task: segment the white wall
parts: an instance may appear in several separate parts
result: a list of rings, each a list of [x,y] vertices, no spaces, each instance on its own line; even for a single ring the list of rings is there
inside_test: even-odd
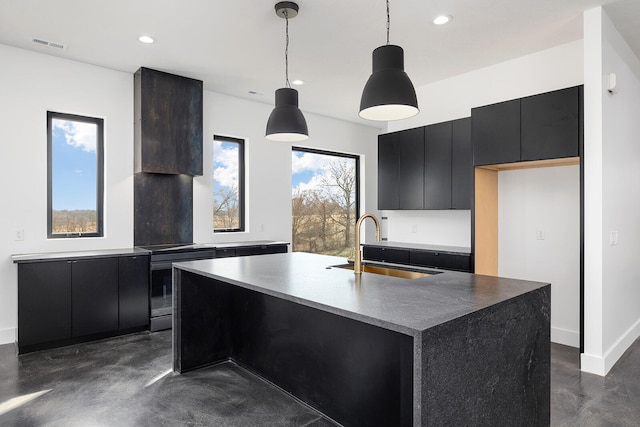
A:
[[[576,41],[536,53],[416,88],[420,110],[416,117],[388,123],[388,132],[422,126],[470,116],[472,108],[503,101],[583,84],[583,41]],[[388,217],[389,241],[392,236],[418,243],[433,243],[434,230],[446,230],[451,233],[451,239],[445,239],[437,244],[457,246],[470,246],[470,214],[461,215],[454,211],[442,211],[438,214],[413,211],[397,211],[392,213],[384,211]],[[405,232],[407,224],[417,224],[418,233],[409,233]],[[469,242],[463,245],[457,244],[461,242]]]
[[[3,202],[0,226],[0,344],[14,341],[17,323],[17,268],[10,260],[10,254],[132,247],[133,241],[133,73],[121,72],[0,45],[0,118],[0,165],[1,181],[0,198]],[[264,139],[265,124],[273,106],[205,91],[204,97],[205,175],[194,180],[194,241],[201,243],[266,239],[291,241],[290,211],[291,203],[291,144],[270,142]],[[105,118],[105,194],[105,238],[59,239],[46,240],[47,169],[46,110]],[[241,234],[213,234],[211,230],[211,142],[214,134],[246,138],[248,181],[248,232]],[[377,178],[377,129],[306,113],[311,137],[304,146],[363,155],[361,184],[364,190],[361,210],[372,211],[376,208]],[[24,230],[24,241],[13,241],[17,229]]]
[[[601,7],[585,12],[585,115],[585,157],[586,161],[585,178],[585,278],[585,350],[581,360],[583,370],[602,375],[606,374],[629,346],[640,336],[640,272],[637,267],[640,250],[640,195],[636,188],[640,178],[640,140],[640,122],[637,115],[640,110],[640,63]],[[612,72],[617,75],[618,85],[613,94],[607,92],[605,84],[606,75]],[[610,232],[618,232],[619,240],[618,245],[611,245]]]
[[[580,344],[580,167],[576,165],[507,171],[498,172],[498,233],[499,239],[498,276],[551,283],[551,341],[576,347]]]

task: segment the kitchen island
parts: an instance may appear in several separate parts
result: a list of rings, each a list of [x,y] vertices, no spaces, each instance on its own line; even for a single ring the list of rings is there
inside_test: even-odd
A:
[[[550,414],[550,285],[541,283],[446,271],[420,278],[406,279],[367,273],[357,276],[352,271],[331,266],[345,264],[342,258],[303,253],[289,253],[261,256],[194,261],[174,264],[174,370],[181,373],[230,359],[280,387],[345,426],[478,425],[548,425]]]

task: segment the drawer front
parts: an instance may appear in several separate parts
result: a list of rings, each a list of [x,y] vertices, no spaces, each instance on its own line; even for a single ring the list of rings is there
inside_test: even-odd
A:
[[[235,257],[236,255],[236,249],[234,248],[217,249],[215,251],[215,256],[216,258]]]
[[[363,258],[367,260],[403,264],[409,264],[410,259],[408,250],[393,248],[374,247],[364,246],[363,251]]]
[[[411,265],[430,267],[450,270],[454,270],[466,272],[470,272],[470,255],[463,254],[441,253],[442,252],[413,250],[411,253],[410,261]]]

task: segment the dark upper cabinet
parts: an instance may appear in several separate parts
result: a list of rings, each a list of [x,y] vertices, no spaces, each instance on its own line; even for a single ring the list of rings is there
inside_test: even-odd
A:
[[[396,133],[378,135],[378,209],[383,210],[392,210],[399,209],[398,175],[399,165],[399,142],[400,138],[397,131]]]
[[[424,208],[432,210],[442,210],[451,208],[452,183],[452,122],[444,122],[425,127],[424,183],[425,187],[424,200]]]
[[[521,161],[529,161],[547,159],[573,157],[579,156],[581,86],[550,92],[521,99]]]
[[[382,210],[411,209],[424,209],[424,128],[416,128],[387,134],[379,135],[378,140],[378,208]]]
[[[477,166],[494,164],[511,163],[520,161],[520,100],[518,99],[472,109],[472,134],[471,138],[473,142],[473,164]]]
[[[135,165],[134,172],[142,172],[172,174],[203,175],[203,86],[201,81],[142,67],[134,74],[134,108],[135,120],[134,127]]]
[[[44,343],[67,339],[71,338],[71,261],[53,261],[49,262],[18,264],[18,343],[21,348]]]
[[[382,210],[397,210],[404,209],[419,210],[470,209],[472,158],[470,138],[470,119],[466,118],[386,134],[378,135],[378,208]]]
[[[399,178],[398,183],[399,203],[399,209],[416,210],[424,209],[424,182],[425,166],[424,162],[425,148],[425,139],[424,128],[416,128],[407,130],[401,132],[401,138],[399,146]]]
[[[146,326],[149,324],[149,255],[138,256],[120,257],[118,261],[118,297],[119,307],[118,316],[119,322],[118,326],[120,330]]]
[[[582,134],[582,86],[577,86],[472,109],[473,164],[477,166],[574,157],[578,157],[580,141]]]
[[[72,292],[71,296],[72,314],[72,336],[75,337],[117,330],[118,326],[118,258],[106,258],[102,259],[82,259],[74,260],[72,264]]]
[[[467,210],[471,209],[471,194],[473,163],[472,155],[471,134],[471,117],[452,121],[452,153],[451,196],[451,209]]]

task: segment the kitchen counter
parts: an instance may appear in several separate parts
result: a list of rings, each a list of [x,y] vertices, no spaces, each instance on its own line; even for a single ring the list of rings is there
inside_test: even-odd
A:
[[[56,252],[42,253],[18,254],[10,256],[14,263],[41,262],[44,261],[61,261],[74,259],[84,257],[90,257],[101,258],[127,256],[148,255],[150,252],[144,249],[138,248],[121,248],[119,249],[85,250],[81,251]]]
[[[345,263],[342,258],[303,253],[289,253],[263,256],[195,261],[174,264],[174,370],[183,372],[230,358],[256,372],[344,425],[428,425],[432,423],[514,425],[549,424],[549,315],[550,285],[541,283],[446,271],[429,277],[405,279],[366,273],[359,277],[349,270],[328,267]]]
[[[471,254],[471,247],[450,246],[427,244],[407,243],[403,242],[383,241],[375,241],[370,243],[364,243],[363,246],[382,247],[387,248],[410,249],[416,249],[441,252],[445,253],[464,254]]]

